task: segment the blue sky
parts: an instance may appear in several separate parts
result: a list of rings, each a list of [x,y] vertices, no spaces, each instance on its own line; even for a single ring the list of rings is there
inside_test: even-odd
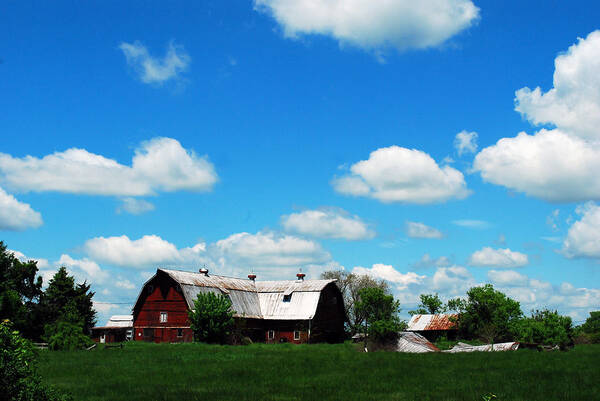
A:
[[[597,2],[440,0],[421,3],[347,0],[321,3],[310,9],[306,0],[251,0],[231,2],[53,2],[11,2],[0,6],[0,35],[7,39],[0,48],[0,237],[21,258],[36,258],[46,280],[61,263],[94,286],[101,323],[112,314],[127,312],[144,280],[160,265],[193,270],[205,264],[216,274],[244,276],[252,269],[263,279],[291,279],[300,267],[315,279],[322,271],[341,268],[386,279],[407,312],[420,294],[437,292],[445,298],[462,295],[470,286],[490,282],[520,301],[525,311],[546,305],[581,320],[600,306],[600,182],[600,165],[600,28]]]

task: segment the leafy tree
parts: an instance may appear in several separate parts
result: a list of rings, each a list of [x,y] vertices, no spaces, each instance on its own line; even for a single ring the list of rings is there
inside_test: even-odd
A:
[[[592,311],[594,312],[590,312],[590,317],[588,317],[583,325],[581,325],[581,329],[586,333],[591,334],[600,333],[600,311]]]
[[[220,294],[208,293],[199,293],[197,298],[194,302],[194,310],[188,312],[189,318],[195,339],[198,341],[210,343],[225,343],[231,333],[234,324],[232,303],[229,297]]]
[[[0,240],[0,319],[9,319],[13,323],[15,328],[20,331],[26,336],[30,338],[39,338],[40,333],[39,328],[36,330],[37,303],[42,293],[42,281],[41,277],[37,276],[38,270],[36,261],[21,262],[14,254],[8,251],[6,245]]]
[[[516,329],[515,325],[523,315],[518,302],[508,297],[503,293],[494,289],[490,283],[480,287],[473,287],[467,291],[467,299],[459,303],[459,311],[458,326],[460,334],[465,338],[485,337],[488,341],[491,337],[495,340],[505,340],[509,341],[513,339]]]
[[[93,307],[92,297],[96,294],[90,290],[91,285],[85,282],[81,284],[75,284],[75,278],[69,275],[65,267],[61,266],[50,281],[48,287],[40,299],[40,308],[44,317],[44,325],[58,321],[65,313],[65,308],[69,307],[73,308],[81,320],[83,325],[83,332],[88,335],[96,322],[96,312]]]
[[[416,310],[413,310],[408,312],[411,316],[417,314],[438,314],[446,312],[447,308],[441,300],[438,294],[420,294],[420,301],[421,301]]]
[[[389,287],[386,281],[382,280],[377,280],[367,275],[359,275],[338,270],[324,272],[320,275],[322,279],[334,279],[343,296],[345,312],[347,319],[347,331],[353,334],[361,331],[364,317],[361,313],[357,313],[356,306],[360,299],[360,291],[365,288],[378,288],[388,295]]]
[[[360,298],[356,305],[356,313],[363,317],[363,332],[366,332],[371,339],[378,343],[382,343],[396,338],[398,332],[402,330],[403,326],[398,316],[400,309],[400,303],[391,295],[387,295],[381,288],[373,287],[368,287],[360,290],[359,294]]]
[[[558,345],[564,346],[571,342],[572,332],[573,334],[572,321],[571,317],[559,315],[557,311],[552,311],[546,309],[542,310],[537,310],[533,312],[531,317],[521,319],[515,326],[516,330],[517,340],[523,342],[547,344]]]
[[[45,326],[44,340],[48,343],[49,350],[72,350],[83,349],[93,344],[92,340],[83,333],[84,322],[78,313],[73,302],[71,302],[63,309],[62,313],[56,321]]]
[[[35,369],[35,354],[30,342],[21,337],[18,331],[14,330],[9,320],[4,320],[0,325],[0,389],[2,389],[0,395],[0,400],[31,401],[48,401],[69,400],[69,397],[43,385]]]

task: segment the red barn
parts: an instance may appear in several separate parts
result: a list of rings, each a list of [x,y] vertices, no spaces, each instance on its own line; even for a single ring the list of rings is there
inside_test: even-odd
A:
[[[304,280],[304,274],[299,274],[298,280],[280,281],[256,281],[254,275],[250,275],[248,279],[243,279],[211,275],[204,269],[199,273],[162,269],[157,269],[156,274],[145,283],[133,309],[134,323],[134,340],[161,342],[189,342],[193,340],[193,335],[188,318],[188,310],[192,310],[198,294],[210,292],[228,296],[231,301],[237,325],[254,341],[303,343],[310,342],[338,342],[343,340],[345,315],[342,295],[334,280]]]

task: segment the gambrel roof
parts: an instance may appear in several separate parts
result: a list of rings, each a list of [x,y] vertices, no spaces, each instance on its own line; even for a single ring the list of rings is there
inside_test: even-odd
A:
[[[195,300],[199,293],[211,293],[228,295],[231,300],[236,317],[240,317],[275,320],[308,320],[313,318],[316,312],[321,292],[337,280],[307,280],[271,281],[258,281],[199,273],[158,268],[155,276],[161,274],[165,274],[179,284],[189,309],[193,309]]]

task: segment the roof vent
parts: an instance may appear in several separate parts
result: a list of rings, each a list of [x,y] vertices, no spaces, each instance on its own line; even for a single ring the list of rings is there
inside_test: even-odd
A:
[[[205,276],[209,276],[208,275],[209,270],[204,267],[200,269],[199,268],[199,272],[205,275]]]
[[[248,275],[248,279],[249,279],[253,281],[255,281],[256,277],[257,276],[253,273],[249,274]]]
[[[303,282],[305,275],[305,274],[301,272],[297,273],[296,275],[298,279],[298,280],[302,280]]]

